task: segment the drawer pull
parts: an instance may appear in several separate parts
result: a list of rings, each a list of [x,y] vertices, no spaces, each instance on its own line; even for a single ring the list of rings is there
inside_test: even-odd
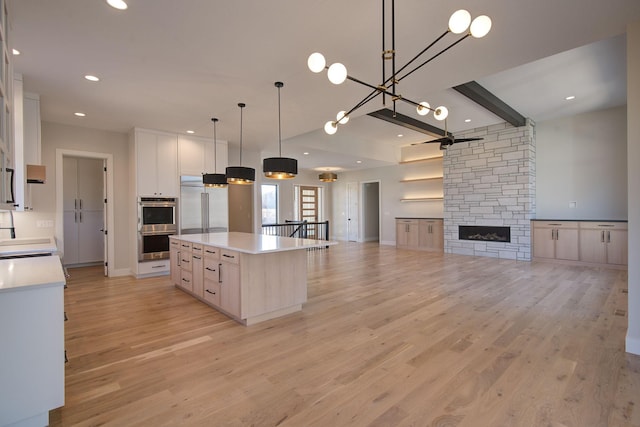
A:
[[[223,254],[223,256],[227,258],[233,259],[236,257],[231,255],[225,254]]]
[[[218,265],[219,281],[219,283],[222,283],[221,276],[221,269],[222,265],[220,262]]]
[[[214,272],[217,270],[207,267],[204,268],[208,271]]]
[[[162,268],[166,268],[166,265],[162,264],[164,265],[157,265],[150,267],[153,269]]]
[[[182,259],[182,262],[188,263],[191,262],[187,259]]]
[[[213,295],[217,294],[216,293],[211,291],[207,289],[205,290],[208,294],[209,293]]]
[[[190,280],[183,278],[182,277],[182,281],[186,283],[190,283]]]
[[[201,251],[202,249],[198,247],[193,247],[192,249],[195,251]]]
[[[191,246],[187,244],[188,245],[182,244],[181,246],[187,248]]]
[[[598,227],[614,227],[614,225],[610,224],[598,224]]]
[[[214,254],[218,253],[216,251],[206,250],[205,252],[209,254]]]
[[[193,255],[193,258],[199,260],[203,259],[199,256]]]

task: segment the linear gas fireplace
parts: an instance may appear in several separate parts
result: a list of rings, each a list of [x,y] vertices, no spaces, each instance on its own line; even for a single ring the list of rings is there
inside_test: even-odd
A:
[[[510,231],[510,227],[488,226],[459,226],[459,240],[467,240],[489,242],[504,242],[509,243],[511,240]]]

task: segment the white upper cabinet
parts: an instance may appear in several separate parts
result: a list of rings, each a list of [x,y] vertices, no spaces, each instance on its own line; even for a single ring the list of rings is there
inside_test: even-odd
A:
[[[178,140],[179,164],[179,171],[180,175],[192,175],[196,176],[206,173],[215,173],[217,168],[217,173],[224,173],[227,163],[227,141],[218,141],[215,145],[212,139],[193,136],[189,136],[179,135]],[[216,165],[216,150],[218,159]]]
[[[177,159],[178,153],[177,136],[173,134],[135,129],[135,140],[137,187],[137,196],[156,196],[177,197],[179,192],[178,164]]]

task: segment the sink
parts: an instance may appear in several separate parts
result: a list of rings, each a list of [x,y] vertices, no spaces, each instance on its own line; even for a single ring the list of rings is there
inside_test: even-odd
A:
[[[51,244],[51,237],[41,237],[37,238],[27,238],[5,239],[0,239],[0,246],[9,246],[22,245],[45,244]]]

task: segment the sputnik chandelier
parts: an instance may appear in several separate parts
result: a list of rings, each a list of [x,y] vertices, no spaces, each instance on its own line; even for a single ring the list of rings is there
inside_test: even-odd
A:
[[[349,115],[375,98],[379,95],[383,95],[383,105],[386,104],[386,96],[390,97],[393,104],[393,111],[395,116],[397,101],[403,101],[415,106],[418,114],[424,116],[433,110],[435,120],[445,120],[448,115],[448,109],[442,105],[434,109],[426,102],[417,102],[409,99],[398,93],[398,86],[401,81],[439,56],[469,37],[480,38],[484,37],[491,30],[491,19],[485,15],[477,16],[472,22],[470,13],[465,10],[458,10],[451,15],[447,30],[404,65],[396,70],[395,27],[395,0],[391,0],[391,49],[387,49],[387,44],[385,30],[385,0],[382,0],[382,83],[378,85],[372,85],[349,75],[345,66],[337,62],[327,67],[325,58],[321,53],[315,52],[310,55],[307,62],[309,69],[315,73],[320,73],[326,69],[328,78],[331,83],[338,85],[348,79],[372,89],[369,94],[348,111],[340,111],[337,115],[335,120],[328,121],[324,127],[325,132],[331,135],[336,133],[339,124],[344,126],[349,120]],[[417,65],[412,66],[429,50],[449,33],[456,34],[466,34],[430,57]],[[387,66],[385,62],[391,60],[391,74],[387,77]]]

